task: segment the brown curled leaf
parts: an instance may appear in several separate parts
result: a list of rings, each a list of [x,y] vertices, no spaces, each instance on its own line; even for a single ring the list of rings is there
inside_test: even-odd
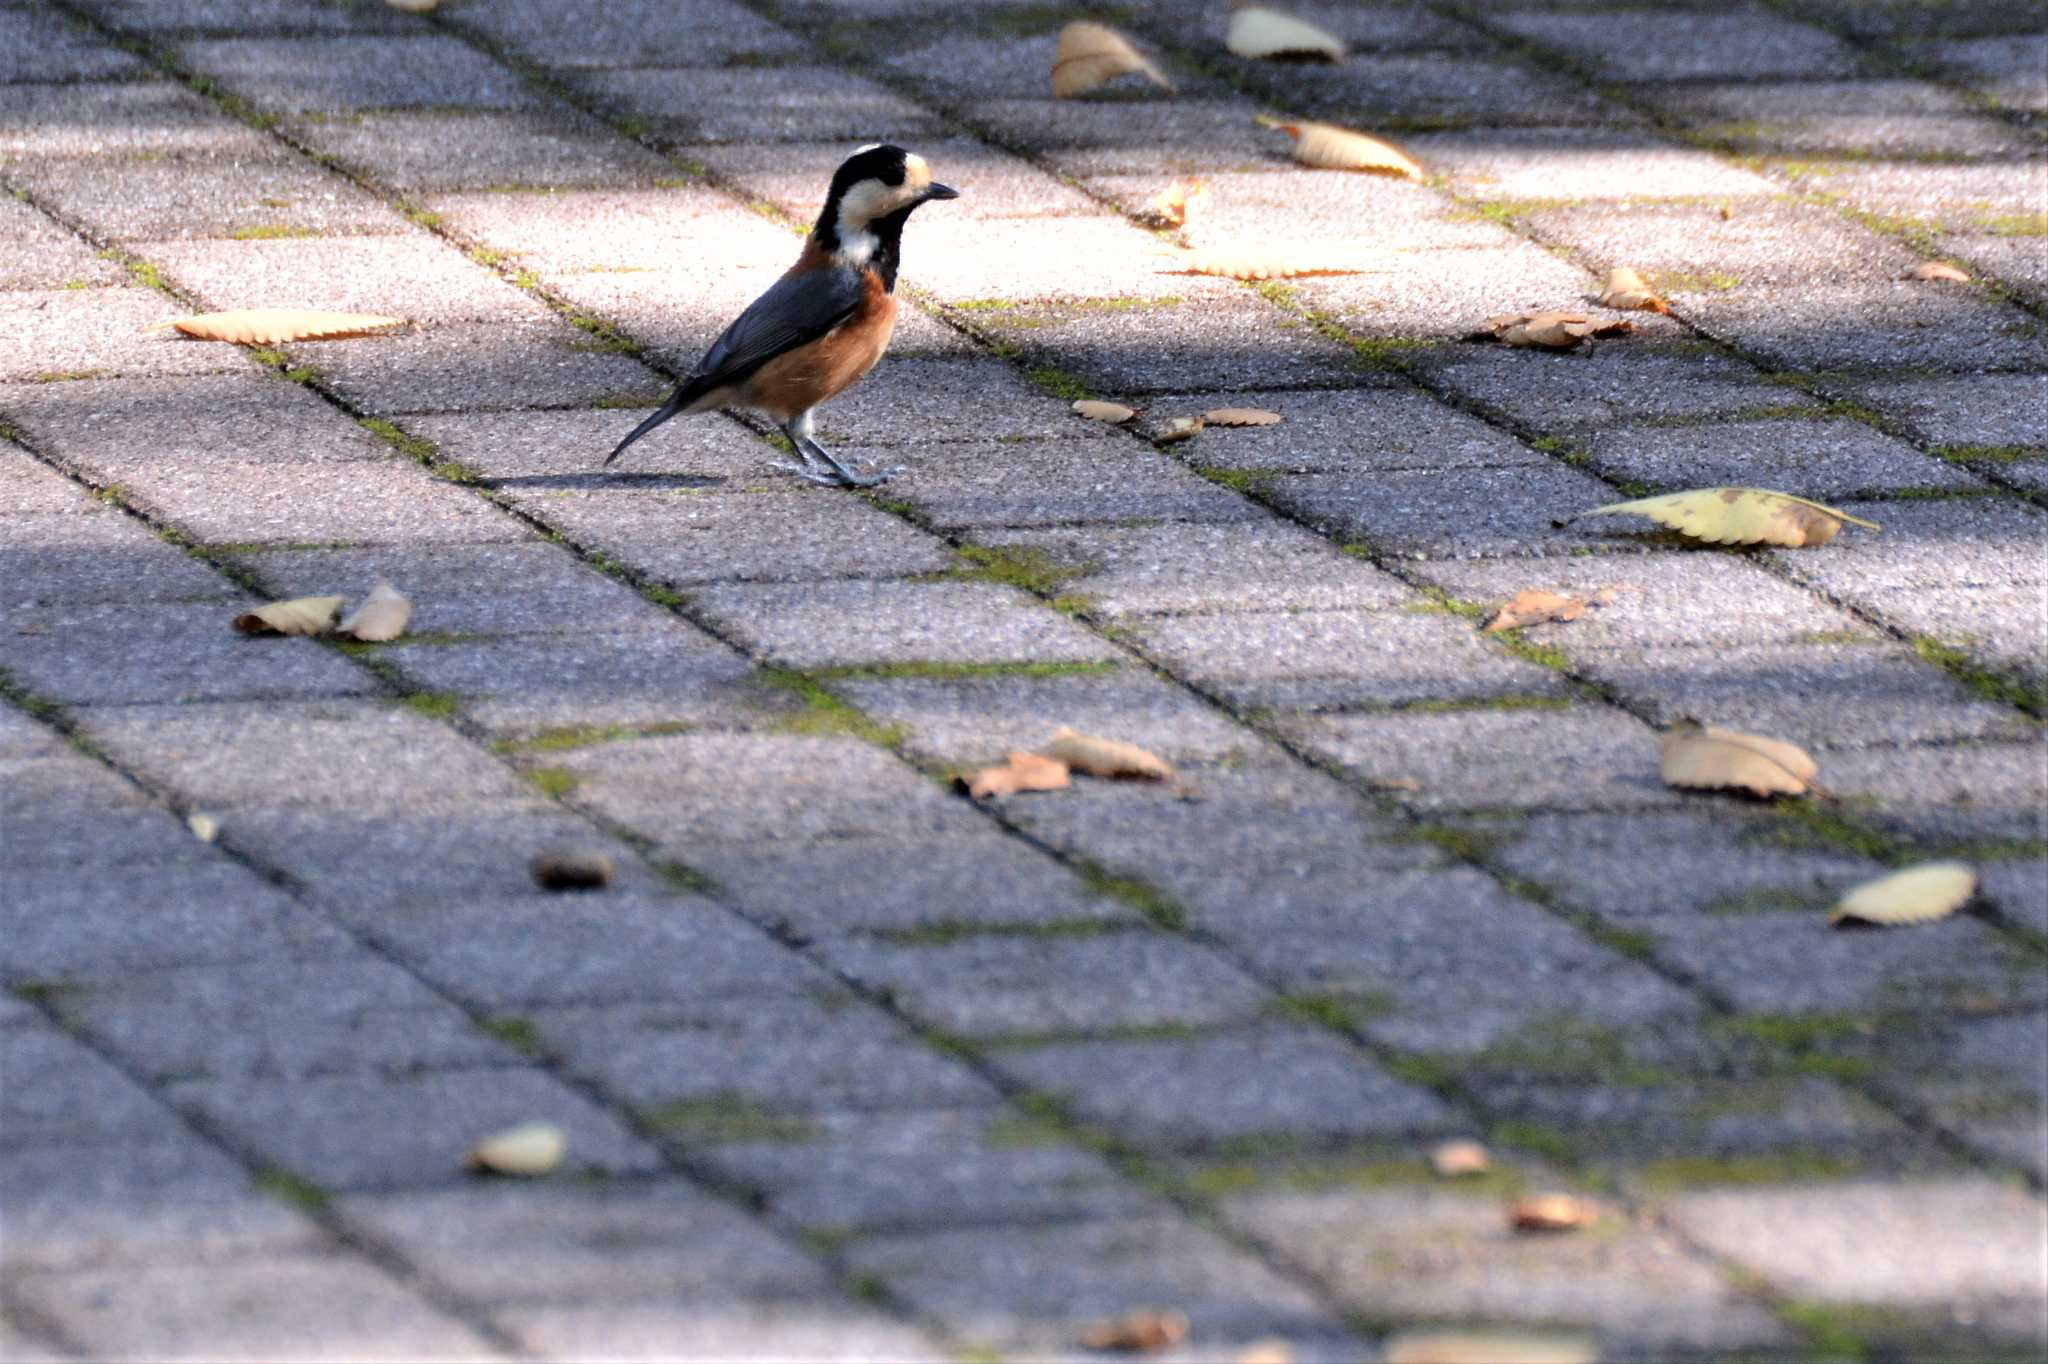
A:
[[[1486,632],[1496,632],[1544,622],[1567,622],[1580,618],[1588,604],[1583,599],[1538,589],[1528,589],[1519,593],[1498,609],[1484,626]]]
[[[409,620],[412,604],[387,581],[379,580],[367,597],[339,623],[335,631],[361,642],[388,642],[402,635]]]
[[[1058,759],[1038,754],[1014,751],[1007,754],[1003,763],[981,769],[958,780],[957,784],[973,799],[984,800],[1022,793],[1067,789],[1071,785],[1069,764]]]
[[[1135,744],[1083,734],[1061,725],[1041,750],[1042,754],[1066,763],[1072,770],[1099,777],[1167,781],[1175,778],[1177,772],[1164,760]]]
[[[1919,281],[1970,283],[1972,277],[1962,270],[1948,263],[1939,261],[1922,261],[1907,271],[1906,278]]]
[[[1632,268],[1618,267],[1610,271],[1598,301],[1603,306],[1620,310],[1639,310],[1668,314],[1670,310],[1668,304],[1652,290]]]
[[[1129,1352],[1154,1352],[1169,1348],[1187,1337],[1188,1320],[1184,1312],[1144,1307],[1115,1320],[1098,1323],[1088,1329],[1081,1339],[1085,1347],[1094,1350]]]
[[[1295,161],[1314,168],[1359,171],[1422,180],[1425,173],[1418,163],[1398,147],[1364,133],[1329,123],[1288,121],[1260,115],[1254,120],[1262,126],[1286,133],[1293,139],[1292,150]]]
[[[1564,350],[1576,347],[1589,338],[1607,338],[1633,332],[1633,324],[1625,320],[1597,321],[1582,314],[1554,311],[1530,314],[1503,314],[1487,319],[1473,335],[1480,340],[1488,336],[1510,346]]]
[[[1066,24],[1060,31],[1052,73],[1052,92],[1055,98],[1066,98],[1092,91],[1118,76],[1138,72],[1155,85],[1171,93],[1175,88],[1171,80],[1117,31],[1099,23],[1077,21]]]
[[[1202,413],[1203,421],[1209,425],[1225,427],[1260,427],[1278,424],[1282,420],[1281,415],[1264,409],[1244,408],[1219,408]]]
[[[1663,781],[1679,788],[1740,790],[1759,798],[1806,795],[1818,770],[1810,755],[1791,743],[1686,720],[1673,724],[1663,736],[1660,765]]]
[[[1440,1143],[1429,1152],[1431,1167],[1437,1175],[1444,1178],[1457,1178],[1487,1173],[1491,1168],[1490,1156],[1482,1145],[1469,1139],[1459,1139]]]
[[[1206,208],[1209,191],[1201,179],[1175,178],[1146,204],[1144,215],[1157,225],[1175,228],[1190,227]]]
[[[1568,1193],[1549,1192],[1532,1195],[1516,1200],[1508,1210],[1512,1229],[1525,1232],[1556,1232],[1580,1230],[1598,1221],[1598,1211],[1591,1203]]]
[[[406,324],[404,318],[303,309],[264,308],[195,315],[156,323],[146,330],[169,328],[200,339],[264,345],[301,340],[336,339],[383,334]]]
[[[1113,402],[1083,399],[1073,402],[1071,409],[1075,414],[1089,420],[1115,424],[1127,422],[1138,415],[1137,410],[1126,405]]]
[[[1199,434],[1204,428],[1204,419],[1198,416],[1192,417],[1185,416],[1174,418],[1166,422],[1152,437],[1155,442],[1161,444],[1169,444],[1188,440]]]
[[[236,616],[233,623],[235,629],[245,634],[320,635],[328,633],[334,627],[344,600],[340,595],[300,598],[270,603]]]
[[[545,850],[533,859],[530,869],[533,880],[543,889],[556,892],[603,889],[611,883],[613,876],[613,865],[609,856],[601,851],[571,848]]]

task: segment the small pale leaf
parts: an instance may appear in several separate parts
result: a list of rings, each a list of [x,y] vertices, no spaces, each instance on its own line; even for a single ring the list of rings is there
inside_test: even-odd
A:
[[[1052,92],[1055,98],[1066,98],[1092,91],[1120,75],[1137,72],[1160,88],[1172,92],[1175,88],[1170,79],[1114,29],[1093,22],[1075,21],[1061,28],[1052,73]]]
[[[985,768],[959,779],[959,783],[973,799],[984,800],[1026,792],[1039,792],[1066,789],[1071,786],[1069,765],[1063,761],[1038,754],[1014,751],[1007,754],[1004,763]]]
[[[1200,417],[1184,417],[1172,418],[1163,425],[1153,437],[1157,443],[1166,444],[1181,442],[1193,438],[1204,429],[1204,420]]]
[[[465,1168],[481,1173],[529,1177],[544,1175],[557,1167],[566,1151],[567,1141],[563,1130],[550,1122],[532,1122],[513,1127],[490,1137],[471,1148],[464,1158]]]
[[[392,7],[414,13],[424,13],[432,11],[440,4],[442,0],[385,0]]]
[[[1532,1232],[1554,1232],[1580,1230],[1598,1220],[1598,1211],[1591,1203],[1568,1193],[1549,1192],[1531,1195],[1517,1200],[1511,1205],[1509,1212],[1510,1223],[1514,1230]]]
[[[1833,539],[1844,522],[1875,531],[1881,527],[1831,507],[1789,494],[1761,489],[1723,487],[1700,489],[1607,505],[1577,515],[1639,514],[1691,538],[1717,544],[1769,544],[1791,548],[1822,545]]]
[[[1906,277],[1913,280],[1970,283],[1972,277],[1962,270],[1946,262],[1934,261],[1924,261],[1917,264],[1908,271]]]
[[[1134,744],[1083,734],[1063,726],[1056,729],[1051,739],[1041,751],[1044,756],[1060,760],[1073,770],[1093,776],[1166,781],[1177,776],[1172,766],[1156,755]]]
[[[1226,34],[1226,47],[1232,54],[1253,59],[1278,58],[1321,58],[1333,62],[1342,62],[1348,54],[1343,42],[1328,32],[1303,20],[1260,6],[1247,6],[1234,11]]]
[[[1123,404],[1105,401],[1083,399],[1074,401],[1071,410],[1078,415],[1089,420],[1115,424],[1127,422],[1138,415],[1137,410]]]
[[[1977,877],[1973,868],[1957,861],[1924,864],[1859,885],[1846,894],[1829,916],[1830,925],[1859,924],[1890,926],[1931,922],[1948,917],[1970,900],[1976,891]]]
[[[1670,311],[1667,303],[1652,290],[1632,268],[1619,267],[1610,271],[1598,301],[1603,306],[1623,310],[1641,310],[1664,314]]]
[[[1790,743],[1684,721],[1674,724],[1663,736],[1660,767],[1664,782],[1679,788],[1743,790],[1759,798],[1805,794],[1818,769],[1808,754]]]
[[[1489,318],[1475,336],[1481,340],[1488,334],[1509,346],[1565,350],[1574,348],[1589,338],[1604,338],[1627,334],[1633,330],[1633,324],[1625,320],[1597,321],[1582,314],[1549,311],[1532,314],[1507,314]]]
[[[1210,425],[1225,427],[1260,427],[1278,424],[1282,419],[1280,414],[1261,409],[1247,408],[1219,408],[1202,413],[1204,422]]]
[[[195,315],[154,324],[150,330],[171,327],[186,335],[202,339],[264,345],[301,340],[335,339],[383,334],[406,324],[404,318],[303,309],[264,308]]]
[[[1184,1312],[1146,1308],[1133,1311],[1118,1319],[1096,1324],[1084,1333],[1082,1342],[1087,1349],[1128,1352],[1153,1352],[1167,1349],[1184,1339],[1188,1330],[1188,1320]]]
[[[1464,1139],[1443,1142],[1433,1148],[1428,1155],[1435,1174],[1445,1178],[1456,1178],[1486,1173],[1491,1169],[1490,1157],[1484,1147],[1477,1142]]]
[[[1180,228],[1191,226],[1206,208],[1209,191],[1202,180],[1176,178],[1148,202],[1144,213],[1156,223],[1167,227]]]
[[[386,581],[380,580],[366,598],[340,622],[336,632],[362,642],[387,642],[398,638],[404,631],[410,616],[412,602]]]
[[[1296,1364],[1297,1356],[1288,1342],[1276,1339],[1255,1341],[1235,1355],[1233,1364]]]
[[[186,825],[195,838],[206,843],[216,842],[220,827],[219,819],[215,815],[205,812],[194,811],[186,817]]]
[[[1398,1331],[1383,1343],[1381,1357],[1388,1364],[1595,1364],[1599,1357],[1595,1344],[1586,1338],[1496,1331],[1427,1330]]]
[[[576,848],[547,849],[534,857],[530,868],[533,881],[543,889],[556,892],[603,889],[612,882],[613,866],[610,856],[599,850]]]
[[[1538,589],[1528,589],[1519,593],[1497,610],[1484,626],[1486,632],[1496,632],[1544,622],[1567,622],[1577,619],[1584,613],[1587,603],[1578,598]]]
[[[246,634],[315,635],[326,634],[333,628],[344,600],[340,595],[300,598],[267,604],[234,617],[234,629]]]
[[[1262,125],[1288,134],[1293,140],[1292,153],[1297,162],[1314,168],[1358,171],[1421,180],[1425,174],[1421,166],[1399,148],[1366,134],[1336,125],[1316,122],[1292,122],[1260,116],[1257,121]]]

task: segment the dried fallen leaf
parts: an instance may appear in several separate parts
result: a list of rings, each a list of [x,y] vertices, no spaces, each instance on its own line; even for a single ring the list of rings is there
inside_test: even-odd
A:
[[[1398,1332],[1384,1341],[1381,1357],[1389,1364],[1595,1364],[1599,1356],[1594,1343],[1584,1338],[1489,1331],[1419,1330]]]
[[[1014,751],[1007,754],[1004,763],[985,768],[959,779],[959,784],[972,799],[981,800],[1027,792],[1060,790],[1070,787],[1070,768],[1065,762],[1038,754]]]
[[[1287,1342],[1280,1340],[1260,1340],[1247,1346],[1235,1356],[1234,1364],[1295,1364],[1296,1357],[1292,1348]]]
[[[1938,281],[1962,283],[1971,282],[1971,276],[1955,266],[1939,261],[1922,261],[1907,271],[1906,278],[1922,281]]]
[[[1204,420],[1200,417],[1177,417],[1166,422],[1153,437],[1155,443],[1168,444],[1188,440],[1200,433],[1204,427]]]
[[[475,1172],[515,1176],[537,1176],[546,1174],[557,1166],[566,1150],[567,1141],[563,1130],[551,1123],[533,1122],[513,1127],[479,1142],[464,1157],[464,1167]]]
[[[1978,877],[1971,866],[1951,861],[1924,864],[1859,885],[1846,894],[1829,916],[1830,925],[1866,925],[1891,926],[1930,922],[1950,916],[1974,895]]]
[[[404,632],[412,607],[410,600],[400,593],[387,581],[379,580],[368,596],[336,626],[336,632],[362,642],[387,642],[398,638]]]
[[[1066,763],[1072,770],[1099,777],[1168,781],[1177,776],[1172,766],[1154,754],[1133,744],[1080,733],[1061,725],[1041,751],[1043,755]]]
[[[437,8],[442,0],[387,0],[387,4],[395,8],[415,13],[425,13]]]
[[[534,881],[543,889],[556,892],[602,889],[609,885],[613,876],[613,865],[609,855],[595,850],[566,848],[545,850],[534,857],[530,870]]]
[[[1779,491],[1719,486],[1612,504],[1576,514],[1582,516],[1613,514],[1639,514],[1691,538],[1717,544],[1768,544],[1793,548],[1823,545],[1833,539],[1844,522],[1875,531],[1878,525],[1822,504]]]
[[[1282,419],[1280,414],[1261,409],[1245,408],[1219,408],[1202,413],[1205,424],[1226,427],[1260,427],[1278,424]]]
[[[1158,225],[1175,228],[1190,227],[1206,208],[1209,192],[1204,182],[1198,179],[1176,178],[1148,202],[1144,214]]]
[[[1363,133],[1331,124],[1315,122],[1292,122],[1261,115],[1254,120],[1262,126],[1284,132],[1293,139],[1292,153],[1297,162],[1315,168],[1359,171],[1397,176],[1420,181],[1425,176],[1421,166],[1399,148]]]
[[[1486,632],[1496,632],[1544,622],[1567,622],[1580,618],[1589,603],[1581,599],[1539,589],[1526,589],[1499,608],[1483,627]]]
[[[1343,42],[1323,29],[1295,17],[1259,6],[1247,6],[1234,10],[1226,35],[1226,47],[1232,54],[1253,59],[1276,58],[1321,58],[1333,62],[1342,62],[1348,54]]]
[[[199,840],[206,843],[212,843],[217,839],[220,826],[218,818],[210,813],[202,812],[193,812],[187,816],[185,822],[190,832]]]
[[[1598,301],[1603,306],[1621,310],[1641,310],[1664,314],[1669,314],[1668,304],[1649,287],[1632,268],[1618,267],[1610,271]]]
[[[1433,1148],[1428,1155],[1435,1174],[1445,1178],[1454,1178],[1485,1173],[1491,1169],[1490,1158],[1484,1147],[1475,1141],[1461,1139],[1443,1142]]]
[[[246,344],[273,344],[298,340],[333,339],[381,334],[406,324],[404,318],[303,309],[264,308],[197,315],[156,323],[146,331],[169,327],[196,338]]]
[[[1073,402],[1071,411],[1084,418],[1112,424],[1127,422],[1137,415],[1137,410],[1120,403],[1084,399]]]
[[[1061,28],[1052,73],[1052,92],[1055,98],[1066,98],[1092,91],[1120,75],[1136,72],[1169,93],[1176,89],[1170,79],[1114,29],[1093,22],[1075,21]]]
[[[1503,314],[1487,319],[1473,335],[1475,339],[1492,338],[1510,346],[1570,350],[1589,338],[1607,338],[1633,332],[1633,324],[1625,320],[1596,321],[1582,314],[1548,311],[1532,314]]]
[[[1667,785],[1684,788],[1744,790],[1758,797],[1806,794],[1818,770],[1812,758],[1794,744],[1685,720],[1673,724],[1662,739],[1661,774]]]
[[[1544,1232],[1578,1230],[1590,1225],[1598,1219],[1598,1211],[1593,1205],[1571,1194],[1551,1192],[1532,1195],[1516,1200],[1508,1210],[1512,1228],[1519,1231]]]
[[[1369,778],[1365,784],[1373,789],[1411,793],[1419,793],[1421,785],[1417,779],[1407,776]]]
[[[325,634],[333,628],[344,599],[338,595],[300,598],[267,604],[234,617],[234,629],[246,634],[313,635]]]
[[[1280,279],[1311,276],[1359,274],[1377,268],[1366,264],[1358,251],[1308,243],[1271,242],[1208,248],[1171,253],[1169,272],[1216,276],[1244,280]]]
[[[1189,1322],[1183,1312],[1146,1308],[1135,1310],[1116,1320],[1095,1324],[1083,1336],[1084,1347],[1097,1350],[1133,1352],[1151,1352],[1169,1348],[1186,1337]]]

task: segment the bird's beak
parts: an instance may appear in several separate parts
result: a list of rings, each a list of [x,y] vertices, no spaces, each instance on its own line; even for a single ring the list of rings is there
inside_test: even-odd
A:
[[[937,200],[951,200],[960,197],[958,191],[941,183],[934,182],[926,186],[922,197],[924,201]]]

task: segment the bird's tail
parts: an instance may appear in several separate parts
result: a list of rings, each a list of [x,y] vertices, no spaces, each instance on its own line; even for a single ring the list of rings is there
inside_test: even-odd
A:
[[[674,416],[700,395],[692,384],[687,381],[678,385],[664,404],[632,430],[611,453],[603,463],[607,467],[632,444],[648,432]]]

